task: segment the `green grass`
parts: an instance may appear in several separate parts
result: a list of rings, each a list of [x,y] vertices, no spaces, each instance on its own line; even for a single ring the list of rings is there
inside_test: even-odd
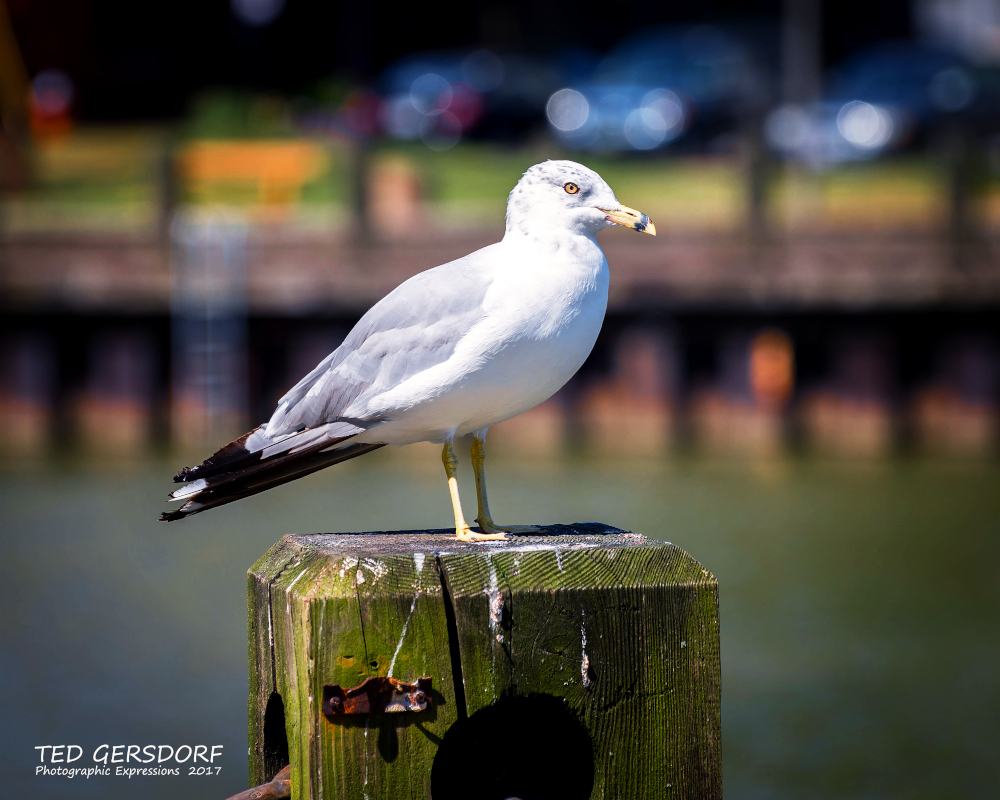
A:
[[[160,189],[156,184],[165,132],[152,129],[82,129],[66,142],[37,150],[34,157],[36,183],[29,189],[6,200],[14,226],[27,218],[32,226],[44,230],[49,209],[54,222],[64,226],[77,208],[82,229],[102,217],[92,207],[122,209],[121,220],[152,218]],[[945,184],[939,165],[927,158],[907,157],[838,167],[821,174],[790,171],[776,172],[771,187],[772,217],[780,224],[841,228],[938,227],[946,207]],[[623,203],[641,209],[676,230],[733,230],[743,225],[745,192],[741,163],[735,156],[649,158],[575,155],[604,176]],[[415,172],[427,201],[444,213],[437,218],[459,227],[490,225],[503,216],[507,194],[527,167],[546,158],[567,156],[557,146],[543,142],[517,148],[470,142],[444,152],[431,151],[422,145],[384,142],[373,146],[372,163],[402,162]],[[322,174],[306,183],[294,203],[298,209],[343,209],[350,201],[348,151],[331,145],[329,164]],[[253,210],[261,198],[256,184],[216,183],[180,187],[182,202],[200,205],[220,204]],[[992,208],[987,197],[983,208]]]

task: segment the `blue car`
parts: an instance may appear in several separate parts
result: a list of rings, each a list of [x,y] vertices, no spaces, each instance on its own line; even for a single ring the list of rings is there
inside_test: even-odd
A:
[[[521,55],[500,55],[487,50],[434,53],[406,58],[389,67],[383,74],[380,83],[380,93],[384,102],[382,117],[384,132],[390,137],[403,140],[422,140],[430,147],[443,149],[470,135],[496,139],[517,138],[538,124],[542,117],[546,100],[559,84],[558,73],[551,67]]]
[[[767,140],[778,153],[816,166],[869,159],[903,148],[935,125],[949,118],[965,117],[983,108],[976,72],[958,55],[943,48],[917,43],[881,43],[850,57],[829,75],[823,99],[813,104],[777,108],[770,116],[766,125]]]
[[[767,74],[748,46],[717,28],[699,27],[658,29],[626,40],[600,62],[590,78],[554,92],[545,109],[550,128],[561,141],[575,148],[599,151],[656,150],[699,131],[706,138],[732,129],[741,115],[763,99],[769,90]]]

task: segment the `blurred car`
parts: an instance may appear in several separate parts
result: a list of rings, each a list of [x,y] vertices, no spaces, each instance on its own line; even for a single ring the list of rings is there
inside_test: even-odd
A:
[[[551,66],[521,55],[501,55],[483,49],[474,51],[435,53],[406,58],[389,67],[381,76],[380,89],[384,101],[382,119],[385,135],[402,140],[420,140],[432,148],[446,149],[465,136],[473,135],[499,139],[515,138],[534,126],[542,119],[546,101],[558,83],[558,74]]]
[[[821,101],[812,104],[782,106],[771,113],[766,125],[766,136],[773,149],[786,156],[817,165],[867,159],[902,148],[944,120],[980,113],[989,115],[992,102],[977,102],[979,80],[974,69],[959,55],[949,50],[921,43],[898,42],[875,45],[852,56],[830,74],[827,91]]]
[[[768,78],[758,59],[743,41],[719,29],[704,26],[656,29],[625,40],[598,64],[591,77],[555,92],[547,103],[546,114],[551,129],[562,142],[576,148],[598,151],[654,150],[699,132],[704,140],[732,129],[743,115],[762,103],[768,92]]]
[[[831,73],[828,100],[847,102],[859,100],[883,107],[904,111],[916,122],[925,122],[937,114],[955,112],[968,105],[972,98],[968,72],[969,66],[961,56],[949,50],[924,43],[908,42],[890,42],[869,47],[850,57]]]

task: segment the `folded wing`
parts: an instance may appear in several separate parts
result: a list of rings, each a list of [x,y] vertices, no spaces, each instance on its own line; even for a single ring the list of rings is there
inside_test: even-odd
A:
[[[423,371],[448,360],[459,342],[483,316],[483,301],[490,282],[489,252],[488,247],[457,261],[423,272],[400,285],[365,314],[340,346],[282,397],[269,422],[230,442],[198,466],[181,469],[174,481],[190,483],[169,495],[171,500],[185,501],[179,510],[161,515],[162,521],[171,521],[254,494],[383,446],[376,442],[355,443],[351,440],[381,423],[386,418],[366,411],[375,397]]]

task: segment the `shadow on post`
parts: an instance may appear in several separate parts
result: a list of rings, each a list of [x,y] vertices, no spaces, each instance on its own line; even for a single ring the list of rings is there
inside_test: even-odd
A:
[[[594,782],[594,759],[591,738],[583,725],[561,699],[549,695],[536,694],[525,697],[507,697],[452,725],[442,742],[433,763],[431,779],[432,800],[506,800],[513,797],[522,800],[576,800],[590,796]]]

